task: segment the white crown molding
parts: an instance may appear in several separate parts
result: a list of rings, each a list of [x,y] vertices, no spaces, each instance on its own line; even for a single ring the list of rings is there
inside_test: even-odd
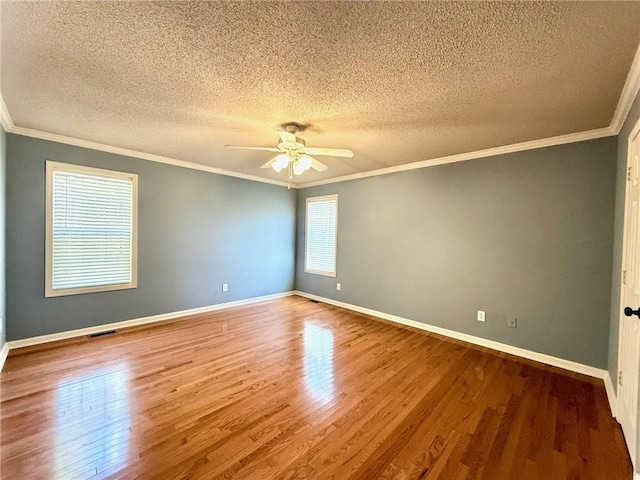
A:
[[[2,371],[5,361],[8,355],[9,350],[9,346],[8,343],[5,343],[0,351],[0,372]]]
[[[361,313],[422,330],[452,338],[495,350],[560,368],[604,380],[608,375],[608,371],[568,360],[482,338],[405,318],[359,306],[346,303],[300,291],[294,291],[296,295]]]
[[[206,165],[166,157],[99,143],[41,131],[22,127],[15,126],[5,131],[10,133],[65,144],[131,157],[186,168],[253,181],[286,187],[288,183],[280,181],[268,179],[261,177],[234,172]]]
[[[592,130],[497,147],[432,159],[328,179],[305,183],[291,183],[290,188],[299,189],[382,175],[452,163],[465,161],[535,149],[613,136],[617,134],[611,127],[607,127]],[[200,164],[99,143],[22,127],[13,126],[4,130],[9,133],[116,154],[217,174],[286,187],[288,183],[230,171]]]
[[[10,132],[12,130],[16,128],[12,120],[3,98],[0,93],[0,123],[6,132]]]
[[[115,330],[147,324],[160,322],[205,313],[237,307],[260,303],[294,295],[293,291],[285,292],[218,304],[144,317],[90,327],[12,341],[6,343],[5,348],[9,351],[20,348],[58,341],[84,336],[111,330]]]
[[[630,110],[640,90],[640,45],[637,50],[618,102],[618,104],[610,125],[615,135],[619,134],[622,128]]]
[[[541,148],[596,139],[616,135],[611,126],[597,129],[535,140],[470,152],[437,158],[380,169],[363,172],[319,181],[297,184],[295,188],[304,188],[347,181],[428,167],[471,160]]]

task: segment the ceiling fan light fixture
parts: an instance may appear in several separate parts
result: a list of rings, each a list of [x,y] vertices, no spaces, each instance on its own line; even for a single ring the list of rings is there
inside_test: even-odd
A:
[[[293,163],[293,173],[296,175],[300,175],[304,173],[305,172],[305,168],[304,167],[301,163],[300,161],[295,161],[297,162]]]
[[[289,155],[285,153],[284,153],[277,155],[272,163],[272,167],[278,174],[283,169],[287,168],[288,165],[290,160]]]
[[[299,164],[303,167],[304,171],[306,171],[310,169],[312,165],[313,159],[309,156],[305,154],[300,155],[300,156],[298,160]]]

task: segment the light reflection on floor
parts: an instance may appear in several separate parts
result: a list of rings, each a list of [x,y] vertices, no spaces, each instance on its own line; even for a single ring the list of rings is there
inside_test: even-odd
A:
[[[305,322],[303,338],[304,342],[304,360],[305,380],[306,386],[308,391],[314,399],[323,403],[329,403],[333,401],[335,393],[334,378],[334,367],[333,363],[334,345],[333,333],[328,329],[320,327],[310,322]]]
[[[128,371],[126,365],[120,364],[109,367],[97,369],[78,377],[62,380],[58,385],[56,391],[56,422],[55,479],[84,478],[100,478],[102,473],[112,473],[127,464],[128,460],[130,433],[130,418],[128,401]]]

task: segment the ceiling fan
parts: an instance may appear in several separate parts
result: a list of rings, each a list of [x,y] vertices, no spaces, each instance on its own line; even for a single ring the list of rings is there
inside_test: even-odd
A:
[[[293,175],[300,175],[311,168],[321,172],[327,170],[327,166],[310,155],[322,155],[338,157],[353,157],[354,153],[349,149],[307,147],[304,140],[296,135],[300,128],[296,123],[285,124],[284,130],[278,130],[280,140],[276,147],[256,147],[248,146],[226,145],[229,148],[237,148],[275,152],[278,154],[259,168],[267,168],[272,167],[278,174],[287,167],[289,180],[293,179]]]

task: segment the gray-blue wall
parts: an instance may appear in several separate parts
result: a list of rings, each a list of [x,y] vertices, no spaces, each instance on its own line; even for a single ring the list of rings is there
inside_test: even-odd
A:
[[[616,163],[616,138],[607,138],[302,189],[298,195],[298,226],[296,286],[298,290],[589,365],[606,369],[609,331]],[[304,222],[306,197],[339,193],[337,279],[304,273]],[[507,328],[507,317],[518,316],[518,329]],[[486,310],[486,323],[476,322],[476,310]],[[342,290],[336,292],[336,282],[341,282]]]
[[[618,136],[615,214],[614,241],[613,257],[612,292],[610,306],[610,324],[608,368],[614,388],[617,390],[618,349],[619,333],[620,299],[620,288],[622,264],[622,253],[626,183],[626,173],[628,142],[631,131],[640,118],[640,94],[636,99]]]
[[[6,199],[6,134],[4,129],[0,125],[0,331],[0,351],[4,345],[6,337],[6,283],[5,279],[6,263],[5,249]]]
[[[7,340],[13,340],[243,299],[293,290],[294,260],[296,190],[183,168],[16,135],[10,133],[7,137],[7,263]],[[135,173],[139,174],[138,289],[51,298],[44,298],[45,160],[52,160]],[[222,282],[230,284],[228,293],[221,292]]]
[[[300,290],[602,368],[617,358],[617,319],[612,323],[611,291],[613,239],[617,144],[615,137],[310,188],[294,192],[283,188],[10,134],[7,138],[7,306],[7,339],[12,340],[292,290]],[[44,299],[44,180],[46,159],[139,173],[139,285],[138,289]],[[339,193],[338,278],[332,279],[303,273],[305,199],[309,196]],[[518,329],[506,328],[507,316],[519,316]],[[474,320],[478,309],[487,311],[487,323]],[[220,292],[223,281],[231,285],[228,294]],[[342,292],[335,291],[335,282],[342,282]],[[296,210],[299,229],[295,243]]]

